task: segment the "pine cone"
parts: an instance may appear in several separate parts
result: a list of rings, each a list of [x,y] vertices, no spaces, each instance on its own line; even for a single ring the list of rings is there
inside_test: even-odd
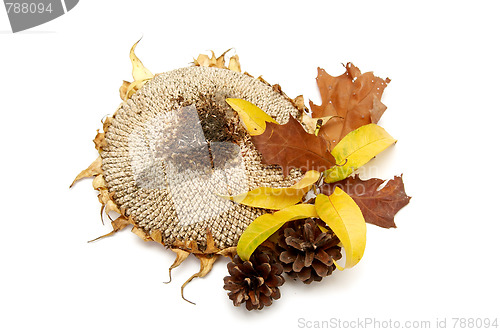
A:
[[[256,309],[260,310],[265,306],[271,306],[273,298],[275,300],[280,299],[280,292],[278,288],[284,283],[284,279],[281,275],[283,271],[282,265],[278,262],[273,262],[273,259],[267,254],[260,251],[254,253],[248,261],[243,262],[239,256],[235,256],[232,262],[228,263],[228,270],[231,275],[224,278],[224,289],[230,291],[228,295],[233,302],[235,306],[239,306],[241,303],[246,302],[246,309],[251,310]]]
[[[277,249],[281,251],[279,258],[283,265],[284,271],[294,279],[299,278],[302,282],[309,284],[313,281],[321,281],[323,277],[330,275],[335,269],[334,260],[339,260],[342,256],[338,237],[331,233],[322,232],[318,225],[317,220],[310,218],[289,222],[280,233]]]

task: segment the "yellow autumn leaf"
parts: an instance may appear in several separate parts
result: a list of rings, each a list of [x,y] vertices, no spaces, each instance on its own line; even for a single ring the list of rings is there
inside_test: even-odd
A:
[[[153,78],[154,75],[147,69],[135,54],[135,48],[140,41],[139,39],[132,47],[130,51],[130,59],[132,63],[133,69],[132,74],[135,81],[142,81],[147,80]]]
[[[350,196],[337,187],[332,195],[328,196],[320,194],[316,198],[315,204],[318,215],[330,228],[339,239],[345,250],[345,254],[346,258],[345,267],[342,267],[336,263],[334,264],[341,270],[347,268],[351,268],[357,264],[363,256],[366,243],[366,223],[362,213],[358,206]]]
[[[242,99],[233,98],[229,98],[225,100],[238,114],[243,122],[248,132],[251,136],[260,135],[265,132],[266,126],[266,122],[278,123],[274,119],[254,104]]]
[[[320,172],[313,170],[309,170],[300,181],[290,187],[282,188],[260,187],[248,192],[234,196],[219,196],[221,197],[235,202],[241,204],[249,206],[275,210],[279,210],[298,203],[320,177]]]
[[[348,177],[355,170],[365,164],[381,152],[397,141],[391,136],[381,127],[375,124],[368,124],[357,129],[351,132],[347,135],[336,145],[331,153],[335,158],[339,166],[336,166],[331,169],[326,171],[325,176],[325,182],[330,183],[342,180]]]
[[[328,229],[318,224],[319,225],[317,225],[320,230],[324,233],[327,233],[328,231]]]
[[[237,252],[242,260],[248,260],[257,247],[280,228],[285,223],[288,221],[301,219],[318,217],[315,206],[310,204],[298,204],[286,208],[276,212],[273,214],[265,214],[258,217],[248,226],[239,239],[237,247]]]

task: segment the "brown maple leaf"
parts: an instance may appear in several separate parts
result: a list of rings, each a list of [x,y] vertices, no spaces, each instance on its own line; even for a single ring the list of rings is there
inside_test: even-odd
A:
[[[336,187],[339,187],[344,191],[358,204],[362,212],[366,222],[385,228],[396,227],[394,220],[394,216],[400,209],[408,204],[411,197],[407,196],[404,187],[402,176],[396,176],[385,185],[382,189],[378,190],[381,184],[385,182],[384,180],[373,178],[366,181],[361,180],[357,174],[355,177],[349,177],[341,181],[330,184],[325,184],[320,187],[320,192],[327,195],[331,195],[334,191]]]
[[[252,141],[261,154],[263,163],[270,165],[281,165],[284,175],[287,177],[292,168],[297,168],[303,171],[316,170],[321,172],[331,168],[336,164],[335,158],[331,154],[328,149],[328,145],[325,139],[308,133],[304,130],[302,126],[294,117],[290,116],[289,120],[286,124],[282,125],[271,123],[267,123],[265,132],[260,135],[252,136]]]
[[[318,118],[328,116],[333,116],[327,123],[322,126],[318,135],[323,137],[330,143],[330,149],[334,147],[343,137],[353,130],[365,125],[372,123],[377,123],[387,107],[381,101],[382,94],[387,85],[390,81],[388,78],[384,80],[378,77],[374,76],[372,72],[361,73],[359,69],[350,63],[345,66],[346,72],[340,76],[334,77],[328,74],[324,69],[318,68],[318,75],[316,79],[320,92],[322,103],[319,107],[310,101],[310,105],[313,117]]]

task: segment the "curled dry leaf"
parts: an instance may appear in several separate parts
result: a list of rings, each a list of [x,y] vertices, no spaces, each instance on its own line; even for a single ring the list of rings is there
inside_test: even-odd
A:
[[[129,56],[132,64],[132,75],[134,79],[134,82],[123,81],[123,83],[119,90],[120,94],[120,98],[125,101],[129,98],[143,86],[145,82],[151,80],[154,76],[143,64],[141,60],[137,57],[135,53],[135,49],[140,40],[132,46]]]
[[[123,82],[119,89],[120,97],[121,99],[125,101],[127,99],[127,95],[128,89],[131,84],[130,82],[123,80]]]
[[[350,132],[362,126],[372,123],[377,123],[387,107],[381,101],[381,97],[383,92],[390,80],[377,77],[371,72],[361,74],[360,70],[349,62],[345,67],[346,71],[344,74],[336,77],[329,75],[324,69],[318,68],[317,82],[320,92],[322,103],[319,107],[310,101],[310,106],[313,117],[335,116],[319,130],[319,135],[325,138],[333,148],[344,137]]]
[[[111,232],[89,241],[87,242],[93,242],[100,239],[107,237],[121,230],[122,230],[129,225],[130,225],[134,226],[134,222],[131,218],[127,218],[123,216],[121,216],[111,222],[113,229]]]
[[[128,87],[126,93],[126,99],[124,100],[128,99],[134,94],[143,86],[145,82],[149,81],[151,79],[145,79],[143,80],[137,80],[131,83]]]
[[[107,142],[105,140],[105,134],[101,132],[100,133],[98,129],[97,132],[96,136],[93,141],[95,145],[95,149],[100,152],[102,152],[102,149],[107,146]]]
[[[108,191],[106,183],[104,179],[103,174],[98,174],[93,180],[92,184],[94,189],[99,191],[98,197],[99,201],[102,205],[101,215],[103,209],[109,217],[109,212],[113,211],[121,215],[122,213],[112,198],[113,194]]]
[[[176,258],[172,265],[170,266],[169,271],[169,281],[164,283],[166,283],[166,284],[170,283],[172,279],[171,276],[171,271],[175,268],[179,266],[186,260],[190,253],[187,251],[177,248],[171,248],[171,249],[175,254],[176,252]]]
[[[220,250],[215,244],[215,242],[212,234],[210,230],[210,229],[207,228],[206,233],[206,243],[207,241],[206,247],[204,251],[204,253],[208,254],[221,252],[220,251]]]
[[[149,234],[153,241],[157,242],[158,243],[163,244],[162,234],[161,230],[157,229],[154,229],[150,231],[150,234]]]
[[[240,64],[238,55],[235,55],[231,57],[229,62],[228,69],[237,72],[241,72],[241,66]]]
[[[319,118],[313,118],[309,115],[305,113],[303,113],[301,119],[302,124],[305,130],[310,134],[315,134],[317,137],[319,129],[325,124],[332,118],[332,116],[328,116]]]
[[[216,58],[215,54],[212,50],[211,52],[212,56],[210,58],[208,55],[202,54],[198,55],[197,59],[194,59],[194,65],[196,66],[209,67],[214,67],[221,66],[221,62],[223,66],[223,57],[227,51],[223,53],[222,57]],[[222,59],[222,61],[216,61],[219,59]]]
[[[231,57],[227,66],[226,67],[225,60],[225,55],[232,49],[228,49],[217,58],[212,50],[211,53],[211,58],[207,55],[203,54],[198,55],[198,56],[193,62],[194,66],[212,67],[231,70],[237,72],[241,72],[241,67],[238,55],[235,55]]]
[[[293,103],[296,108],[302,112],[306,111],[306,108],[304,99],[303,95],[300,95],[293,99]]]
[[[112,117],[107,117],[106,117],[103,122],[102,120],[103,127],[103,131],[106,132],[107,132],[108,129],[111,124],[112,120]]]
[[[206,245],[201,245],[199,246],[197,241],[189,240],[182,241],[177,239],[169,246],[184,250],[194,254],[209,254],[207,255],[215,254],[219,254],[221,251],[221,249],[215,246],[214,238],[207,228],[206,239]]]
[[[109,216],[110,211],[113,211],[121,215],[121,211],[120,210],[116,204],[112,199],[113,193],[110,193],[107,189],[103,188],[99,191],[98,197],[99,201],[103,206],[105,209],[105,213]]]
[[[184,288],[195,278],[201,278],[207,275],[211,270],[216,259],[221,255],[231,255],[230,251],[234,251],[234,248],[227,248],[224,253],[219,249],[215,245],[214,239],[209,229],[207,229],[206,238],[207,242],[206,249],[201,252],[196,241],[192,241],[185,243],[176,241],[170,248],[176,255],[176,259],[169,269],[169,281],[164,283],[171,283],[171,271],[187,259],[190,253],[193,253],[200,261],[200,270],[189,278],[181,287],[181,295],[184,300],[192,304],[196,304],[184,298]]]
[[[233,201],[237,203],[249,206],[275,210],[279,210],[298,203],[302,198],[318,180],[320,176],[319,172],[312,170],[307,172],[301,180],[290,187],[286,188],[259,187],[249,192],[234,196],[220,196]]]
[[[136,56],[135,52],[135,48],[140,41],[139,39],[132,47],[130,51],[130,59],[132,63],[132,68],[133,66],[132,74],[135,82],[136,81],[141,81],[153,78],[154,75],[144,66],[140,59]]]
[[[146,233],[143,229],[136,226],[134,226],[131,231],[138,236],[138,237],[147,242],[152,241],[154,241],[153,240],[148,233]]]
[[[94,189],[97,190],[106,189],[107,186],[106,185],[103,174],[98,174],[93,180],[92,184]]]
[[[344,180],[331,184],[325,184],[320,187],[320,192],[326,195],[332,194],[337,186],[345,191],[357,204],[362,212],[366,222],[385,228],[396,227],[394,219],[395,214],[402,208],[408,204],[411,198],[406,194],[403,181],[401,176],[396,176],[387,182],[383,188],[378,189],[385,181],[380,179],[374,178],[365,181],[360,179],[357,174],[353,177],[349,177]]]
[[[218,255],[226,257],[230,257],[230,258],[234,257],[237,253],[237,248],[235,247],[228,247],[228,248],[221,250],[217,253]]]
[[[88,167],[88,168],[80,172],[76,177],[70,186],[70,188],[78,181],[81,179],[95,176],[103,173],[102,168],[102,160],[100,156]]]
[[[300,169],[305,172],[309,170],[324,171],[331,168],[336,164],[336,160],[329,151],[327,142],[322,138],[306,132],[300,123],[290,115],[288,123],[281,125],[273,123],[268,123],[263,134],[251,137],[256,147],[262,155],[262,162],[269,165],[278,165],[282,167],[284,175],[288,176],[289,172],[294,168]]]
[[[206,276],[211,270],[214,264],[218,257],[217,255],[205,255],[195,254],[195,255],[200,261],[200,268],[199,272],[196,273],[191,276],[181,287],[181,295],[184,300],[192,304],[196,304],[191,301],[187,300],[184,296],[184,288],[195,278],[202,278]]]

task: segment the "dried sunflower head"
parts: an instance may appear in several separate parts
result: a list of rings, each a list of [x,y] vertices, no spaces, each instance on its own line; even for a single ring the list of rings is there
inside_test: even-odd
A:
[[[101,151],[103,176],[109,191],[114,193],[114,201],[125,215],[134,219],[136,226],[148,233],[155,229],[160,230],[165,245],[170,246],[193,241],[205,247],[207,229],[212,233],[216,247],[222,249],[236,245],[239,237],[248,224],[265,211],[248,207],[223,199],[219,195],[232,195],[263,186],[283,187],[291,185],[301,174],[297,172],[285,179],[280,168],[264,166],[257,151],[240,123],[237,115],[226,102],[226,98],[242,98],[250,101],[264,110],[279,122],[284,123],[290,114],[297,116],[298,111],[288,99],[264,83],[247,75],[224,69],[205,67],[188,67],[157,75],[149,81],[136,93],[121,105],[110,121],[105,133],[106,146]]]
[[[285,123],[291,115],[297,118],[301,111],[295,102],[287,97],[278,86],[272,86],[263,80],[240,72],[238,58],[233,56],[226,67],[223,54],[220,58],[199,56],[194,66],[152,75],[134,55],[135,44],[131,51],[135,82],[125,82],[119,91],[123,101],[115,113],[104,121],[103,132],[99,133],[94,141],[99,153],[98,159],[77,177],[96,176],[93,187],[99,191],[99,199],[106,213],[114,211],[121,215],[113,223],[113,233],[131,224],[135,233],[146,240],[154,240],[175,251],[178,256],[174,266],[179,265],[190,252],[203,259],[199,277],[213,262],[217,254],[226,255],[233,250],[246,227],[266,210],[239,204],[221,197],[239,194],[260,187],[289,187],[302,176],[301,170],[293,170],[286,178],[279,166],[265,166],[237,114],[226,102],[226,98],[240,98],[257,105],[279,123]]]

